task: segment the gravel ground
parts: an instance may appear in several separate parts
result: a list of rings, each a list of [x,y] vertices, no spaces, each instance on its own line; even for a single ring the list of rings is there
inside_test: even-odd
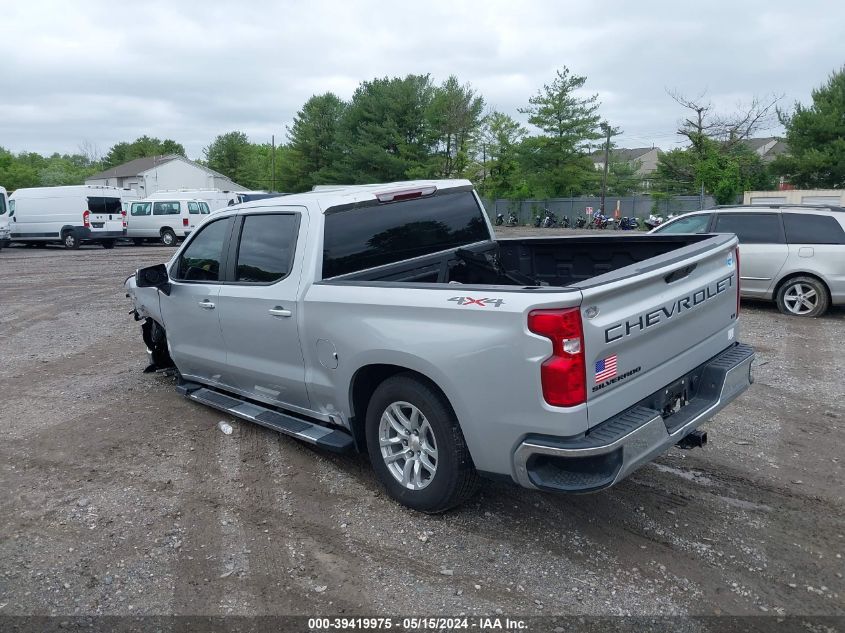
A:
[[[78,250],[10,248],[0,256],[0,614],[198,614],[203,615],[346,614],[561,614],[767,614],[845,615],[843,477],[843,309],[816,320],[787,319],[766,303],[743,303],[741,338],[758,348],[757,384],[709,424],[710,444],[693,452],[674,449],[609,492],[582,496],[557,496],[490,482],[467,506],[433,518],[398,507],[383,494],[364,457],[325,454],[258,426],[233,421],[234,435],[226,436],[217,429],[221,414],[177,396],[170,376],[141,374],[147,357],[120,284],[136,267],[164,261],[173,251],[160,246]],[[551,235],[556,231],[513,229],[502,233]]]

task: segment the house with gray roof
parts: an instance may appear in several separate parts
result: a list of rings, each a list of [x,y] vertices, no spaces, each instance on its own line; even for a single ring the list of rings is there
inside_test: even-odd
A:
[[[95,174],[86,179],[85,184],[94,185],[112,186],[133,191],[137,197],[144,198],[158,191],[184,189],[218,189],[224,191],[245,191],[246,188],[236,183],[225,175],[176,154],[139,158]]]
[[[782,154],[788,153],[788,147],[784,141],[775,137],[763,137],[759,138],[754,138],[742,139],[741,143],[759,155],[763,163],[768,163],[772,161],[778,156]]]

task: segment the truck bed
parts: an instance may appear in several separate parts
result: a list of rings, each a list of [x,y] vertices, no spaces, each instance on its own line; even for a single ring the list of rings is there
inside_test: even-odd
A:
[[[413,283],[434,284],[458,283],[462,284],[533,287],[567,287],[701,242],[715,236],[700,235],[673,235],[611,236],[599,235],[501,239],[367,270],[336,278],[332,281]]]

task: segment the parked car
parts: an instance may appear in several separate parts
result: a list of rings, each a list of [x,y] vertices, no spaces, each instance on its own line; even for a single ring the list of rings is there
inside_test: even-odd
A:
[[[99,243],[105,248],[113,248],[116,239],[124,237],[126,233],[125,221],[122,213],[121,198],[122,190],[114,187],[80,185],[76,186],[43,187],[18,189],[9,197],[10,240],[16,242],[41,244],[54,242],[61,243],[68,249],[78,249],[81,243],[92,242]]]
[[[210,211],[209,205],[203,200],[183,199],[151,200],[150,199],[130,201],[127,217],[127,236],[139,245],[148,240],[160,241],[167,246],[174,246],[188,235]]]
[[[741,296],[775,301],[781,312],[788,315],[814,317],[824,314],[830,305],[845,305],[845,208],[832,206],[800,205],[756,205],[721,207],[681,215],[655,228],[651,234],[705,233],[735,233],[739,239],[742,267]]]
[[[201,200],[207,203],[212,212],[228,207],[239,202],[237,192],[227,191],[216,189],[176,189],[172,190],[161,190],[147,196],[144,200],[192,199],[190,200]]]
[[[750,386],[753,349],[739,343],[737,241],[734,235],[645,235],[629,239],[616,235],[498,239],[469,180],[446,180],[383,184],[305,193],[253,202],[209,216],[166,264],[143,268],[124,282],[152,360],[149,370],[177,368],[181,393],[194,400],[330,450],[366,450],[378,476],[392,498],[420,511],[439,512],[461,503],[475,491],[479,474],[508,479],[528,488],[562,492],[588,492],[610,487],[672,446],[693,447],[707,440],[698,427]]]
[[[8,195],[6,189],[0,185],[0,249],[9,245],[10,235],[8,209]]]

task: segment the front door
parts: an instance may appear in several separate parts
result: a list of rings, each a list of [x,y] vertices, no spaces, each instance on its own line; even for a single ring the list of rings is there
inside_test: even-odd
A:
[[[788,247],[785,241],[783,226],[780,213],[748,212],[722,212],[717,215],[714,231],[718,233],[736,233],[740,244],[740,284],[743,295],[760,298],[768,298],[778,273],[785,263],[788,256]]]
[[[227,355],[220,324],[218,298],[221,287],[220,282],[225,269],[227,246],[234,220],[230,217],[208,223],[183,249],[170,268],[171,288],[170,296],[161,294],[161,309],[172,358],[184,378],[225,385],[227,381],[226,363]]]
[[[275,211],[240,215],[233,231],[238,244],[229,250],[235,264],[229,266],[230,282],[220,288],[218,299],[220,320],[228,352],[227,362],[233,387],[243,394],[271,404],[303,409],[309,409],[309,400],[305,384],[305,371],[297,324],[299,318],[297,300],[307,223],[303,217],[305,208],[289,207]]]

